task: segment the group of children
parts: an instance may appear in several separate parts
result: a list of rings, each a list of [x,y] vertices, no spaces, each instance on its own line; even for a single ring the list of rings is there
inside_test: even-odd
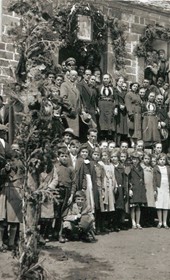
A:
[[[52,226],[52,221],[55,217],[55,225],[53,231],[58,232],[59,242],[63,243],[68,240],[76,238],[88,241],[96,240],[95,235],[115,231],[125,230],[132,226],[133,229],[142,229],[141,223],[145,226],[155,226],[156,211],[157,213],[158,223],[157,228],[169,228],[167,224],[168,209],[170,209],[170,166],[170,156],[161,152],[162,144],[157,143],[153,152],[144,151],[143,141],[138,141],[135,149],[128,149],[128,143],[122,142],[120,148],[116,148],[113,142],[103,141],[99,144],[89,141],[81,145],[78,140],[72,138],[70,129],[66,129],[65,140],[59,147],[57,159],[53,166],[52,172],[55,183],[52,188],[47,183],[46,188],[51,189],[57,193],[56,200],[53,204],[54,208],[54,215],[50,216]],[[131,226],[125,223],[126,217],[131,218]],[[92,136],[96,131],[92,128],[88,135]],[[41,235],[48,239],[48,233],[45,237],[43,230]],[[95,137],[87,137],[94,141]],[[43,214],[40,219],[43,219]]]

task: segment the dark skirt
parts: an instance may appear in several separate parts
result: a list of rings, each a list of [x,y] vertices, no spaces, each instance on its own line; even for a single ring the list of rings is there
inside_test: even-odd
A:
[[[114,112],[115,106],[114,102],[110,101],[100,100],[99,103],[99,108],[100,112],[99,117],[99,123],[100,129],[101,131],[106,130],[106,131],[108,130],[115,131],[116,129],[116,122],[114,116]]]

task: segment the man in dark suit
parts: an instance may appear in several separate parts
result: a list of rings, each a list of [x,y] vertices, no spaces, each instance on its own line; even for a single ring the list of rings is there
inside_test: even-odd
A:
[[[91,70],[87,69],[86,68],[83,78],[83,80],[78,83],[77,86],[80,92],[80,96],[81,102],[82,112],[84,112],[86,114],[90,114],[91,118],[94,120],[96,112],[96,96],[92,93],[94,93],[92,89],[89,85],[89,81],[91,77],[92,73]],[[86,124],[81,120],[80,121],[80,136],[83,136],[81,140],[84,142],[85,140],[84,136],[86,137],[89,126]]]

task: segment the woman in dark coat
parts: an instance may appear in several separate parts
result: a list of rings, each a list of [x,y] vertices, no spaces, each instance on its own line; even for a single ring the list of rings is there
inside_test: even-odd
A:
[[[114,94],[116,97],[116,106],[118,110],[118,113],[116,117],[116,127],[117,141],[117,146],[120,146],[121,137],[123,136],[127,136],[128,134],[127,117],[127,112],[125,104],[125,99],[126,91],[124,91],[122,90],[122,86],[124,82],[124,78],[123,77],[119,77],[118,81],[117,79],[117,84],[115,88],[113,88]]]
[[[141,224],[140,226],[141,206],[146,205],[147,202],[145,185],[144,182],[144,172],[140,164],[140,156],[137,152],[133,152],[131,155],[133,165],[132,166],[131,171],[129,175],[129,190],[130,204],[131,212],[132,228],[136,229],[137,228],[142,229]]]
[[[115,117],[117,114],[116,101],[116,97],[114,93],[113,88],[111,84],[111,79],[109,74],[105,74],[103,77],[103,83],[98,89],[99,93],[98,94],[98,98],[99,118],[99,125],[101,137],[103,139],[108,138],[113,140],[115,136],[116,128],[116,124]]]
[[[157,110],[155,102],[155,94],[154,92],[150,92],[148,97],[148,101],[142,106],[142,114],[143,118],[142,125],[142,129],[143,141],[145,142],[145,146],[151,147],[154,143],[159,142],[161,141],[160,132],[158,128],[158,123]]]
[[[142,126],[141,121],[142,121],[141,112],[141,99],[139,93],[138,95],[139,84],[135,82],[130,85],[130,91],[126,94],[125,99],[125,104],[127,109],[128,117],[128,124],[129,136],[131,141],[131,145],[134,147],[136,140],[141,139],[141,130]]]

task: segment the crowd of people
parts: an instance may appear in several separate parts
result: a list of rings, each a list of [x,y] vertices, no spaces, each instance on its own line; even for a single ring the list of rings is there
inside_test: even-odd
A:
[[[131,228],[140,230],[144,226],[157,226],[158,229],[162,228],[169,229],[168,222],[168,211],[170,207],[170,147],[169,143],[170,137],[170,95],[168,81],[164,79],[162,74],[151,80],[145,78],[142,84],[135,82],[129,84],[127,80],[121,76],[116,80],[116,85],[112,85],[112,76],[107,73],[102,75],[100,68],[86,69],[83,65],[77,68],[75,58],[68,58],[61,66],[61,73],[56,75],[52,72],[47,73],[46,79],[38,87],[38,94],[34,94],[28,105],[29,109],[35,113],[43,103],[44,108],[50,116],[51,134],[54,138],[60,136],[60,141],[56,147],[53,159],[48,158],[40,174],[39,188],[46,190],[52,194],[42,202],[39,220],[40,244],[52,238],[62,243],[71,240],[96,241],[96,234],[106,234],[112,231],[117,232]],[[0,178],[1,182],[0,201],[0,251],[4,251],[6,247],[4,240],[8,229],[8,249],[14,248],[18,236],[19,226],[22,221],[22,205],[19,187],[23,184],[23,168],[18,158],[19,147],[14,143],[12,147],[12,165],[7,164],[8,154],[8,145],[6,141],[7,128],[5,124],[4,106],[2,98],[0,98],[0,116],[1,120],[0,133],[0,159],[1,165]],[[41,95],[43,102],[39,104]],[[158,223],[154,222],[158,219]]]

